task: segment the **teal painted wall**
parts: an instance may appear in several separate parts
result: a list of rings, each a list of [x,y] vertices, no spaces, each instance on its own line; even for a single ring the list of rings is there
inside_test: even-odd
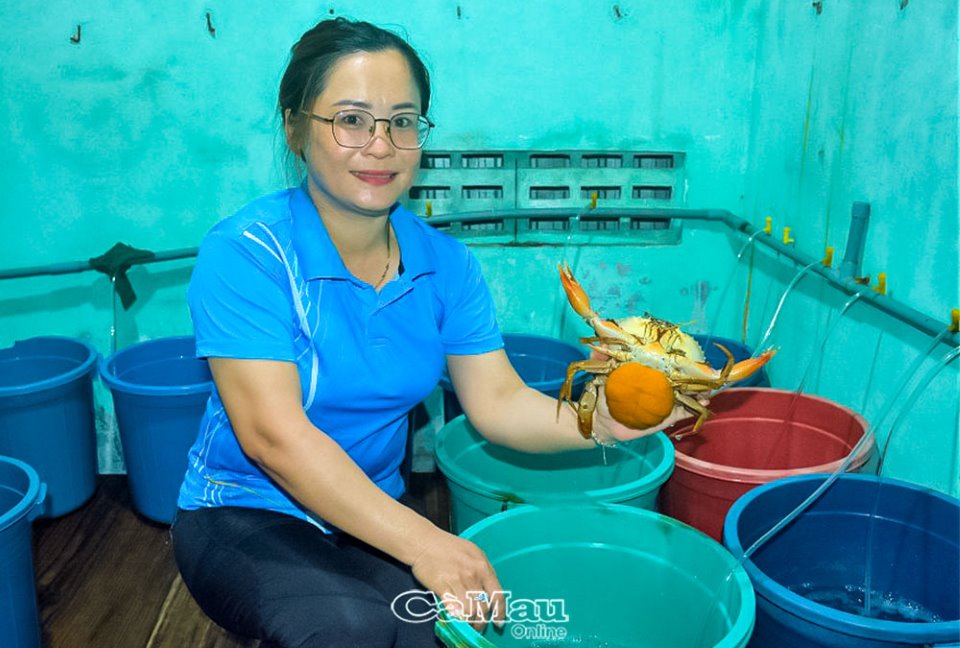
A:
[[[887,271],[893,296],[941,320],[957,302],[957,12],[956,3],[826,2],[818,15],[810,3],[688,0],[666,3],[427,1],[382,4],[365,2],[291,3],[281,12],[265,1],[235,6],[192,2],[156,8],[98,0],[79,7],[57,0],[40,10],[0,5],[0,18],[8,34],[0,43],[0,218],[7,236],[0,245],[0,269],[83,259],[100,254],[118,240],[153,251],[194,246],[212,224],[255,196],[285,185],[272,104],[289,46],[302,31],[330,12],[401,28],[424,54],[437,88],[431,115],[439,125],[429,145],[438,149],[654,149],[686,152],[685,206],[726,208],[758,224],[768,215],[794,229],[798,248],[817,258],[827,242],[842,253],[852,200],[868,200],[874,209],[863,272]],[[494,291],[504,330],[551,332],[571,340],[583,331],[564,312],[554,268],[559,256],[575,256],[578,271],[607,315],[624,315],[636,308],[740,338],[749,259],[732,264],[742,241],[719,227],[688,227],[675,247],[544,247],[531,249],[475,246]],[[182,295],[192,266],[185,261],[137,267],[129,273],[140,298],[131,311],[114,313],[109,282],[102,275],[86,274],[0,282],[0,345],[41,333],[84,337],[109,354],[113,326],[117,346],[191,330]],[[835,334],[805,387],[876,415],[889,397],[905,363],[930,341],[859,304]],[[957,365],[932,384],[890,446],[889,473],[957,493]],[[782,385],[794,386],[840,295],[808,277],[787,302],[772,341],[783,349],[771,371]],[[753,260],[748,341],[757,343],[783,287],[795,271],[793,265],[758,251]],[[106,473],[123,469],[107,395],[98,389],[101,468]],[[715,302],[729,279],[732,286],[721,313]],[[78,24],[83,25],[80,44],[69,42]],[[217,34],[207,31],[207,10]]]

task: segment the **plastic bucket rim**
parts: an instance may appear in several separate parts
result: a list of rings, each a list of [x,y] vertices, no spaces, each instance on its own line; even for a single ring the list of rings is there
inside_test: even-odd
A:
[[[844,462],[859,440],[849,447],[847,455],[833,461],[817,465],[786,469],[749,469],[710,462],[695,458],[674,447],[676,466],[695,474],[724,481],[743,483],[763,484],[775,479],[822,472],[832,473]],[[864,435],[868,436],[868,440],[851,463],[849,469],[861,468],[869,459],[875,445],[875,435],[863,416],[850,408],[820,396],[808,394],[800,394],[803,398],[816,401],[833,406],[843,411],[862,427]],[[792,394],[796,393],[787,390],[764,387],[738,387],[724,390],[728,392],[749,392]],[[675,430],[678,434],[691,424]]]
[[[643,489],[637,489],[635,482],[599,489],[578,491],[562,495],[538,494],[534,497],[537,503],[567,502],[572,498],[581,499],[585,496],[597,497],[613,503],[624,501],[649,492],[662,486],[673,473],[675,465],[671,442],[661,430],[645,438],[656,438],[663,453],[663,458],[643,480]],[[470,480],[466,471],[456,466],[440,441],[443,430],[461,420],[469,425],[465,414],[461,414],[445,425],[437,433],[434,454],[437,464],[445,478],[472,493],[496,500],[499,493],[508,492],[521,497],[522,492],[506,483],[500,490],[479,489],[477,479]],[[615,450],[629,453],[634,459],[642,456],[635,449],[620,444]],[[451,467],[459,468],[453,474],[447,471]],[[596,449],[584,449],[584,451],[593,451]],[[484,439],[483,443],[490,443]],[[628,484],[635,484],[632,488]],[[523,502],[529,504],[536,502]]]
[[[214,384],[213,380],[191,383],[183,385],[163,386],[145,385],[133,383],[115,376],[113,364],[121,355],[135,349],[139,349],[146,345],[154,345],[181,342],[195,339],[194,336],[186,335],[184,336],[169,336],[143,341],[119,350],[108,356],[101,359],[99,365],[100,376],[110,389],[126,394],[143,395],[182,395],[197,394],[212,390]],[[189,358],[196,359],[194,355]],[[179,356],[185,359],[187,356]]]
[[[24,343],[43,340],[52,340],[75,344],[84,348],[89,355],[76,367],[54,377],[22,384],[11,387],[0,387],[0,397],[19,396],[57,387],[79,379],[88,374],[92,374],[96,367],[100,354],[90,343],[84,340],[67,336],[36,336],[22,340],[18,340],[9,348],[14,349],[18,345]]]
[[[730,625],[724,638],[713,646],[716,648],[730,648],[741,645],[752,633],[756,617],[756,597],[754,586],[742,564],[737,564],[736,559],[720,545],[697,529],[683,522],[654,511],[612,503],[599,503],[587,504],[581,503],[554,507],[553,512],[558,514],[601,508],[609,509],[620,515],[632,515],[636,517],[655,519],[660,523],[665,521],[685,529],[703,538],[719,559],[729,565],[740,595],[739,599],[740,607],[737,616]],[[528,515],[537,515],[540,508],[534,505],[516,508],[487,517],[475,523],[460,533],[460,537],[469,540],[490,526],[517,516]],[[437,623],[446,625],[454,630],[453,634],[458,638],[475,642],[475,648],[491,648],[495,645],[478,633],[465,621],[450,617],[441,605]]]
[[[751,579],[759,597],[763,593],[766,602],[806,621],[824,627],[869,639],[929,642],[955,639],[960,631],[960,619],[923,623],[871,619],[817,603],[790,590],[762,571],[749,557],[740,563]],[[790,476],[759,486],[740,497],[729,510],[724,521],[723,534],[724,544],[737,561],[741,560],[744,550],[738,534],[734,533],[744,508],[768,491],[797,483],[823,481],[829,477],[828,473]],[[950,505],[957,506],[949,497],[937,491],[894,478],[848,473],[842,473],[837,479],[888,484],[935,497]],[[821,622],[827,617],[833,622],[828,627]],[[772,600],[767,594],[776,595],[777,601]],[[932,634],[945,639],[930,639]]]
[[[559,346],[563,346],[569,349],[578,351],[584,360],[590,356],[585,350],[573,344],[560,339],[548,336],[528,333],[501,333],[505,345],[495,350],[503,350],[506,354],[506,338],[516,339],[534,340],[538,342],[546,342],[555,343]],[[439,385],[446,391],[454,392],[453,386],[444,366],[439,379]],[[574,384],[578,384],[584,382],[589,378],[589,374],[581,371],[576,374],[574,380]],[[548,381],[537,381],[526,383],[529,386],[535,389],[554,382],[554,380]]]
[[[524,382],[527,386],[542,392],[544,387],[557,383],[563,384],[560,380],[540,380],[536,381]],[[448,376],[444,371],[438,381],[439,386],[445,391],[455,394],[455,390]],[[579,386],[587,382],[590,376],[589,372],[579,371],[575,374],[572,385]]]
[[[0,515],[0,533],[9,528],[28,515],[31,509],[38,504],[42,486],[38,473],[28,464],[10,456],[0,455],[0,463],[6,463],[20,469],[27,475],[28,481],[27,492],[23,494],[19,502],[7,512]]]

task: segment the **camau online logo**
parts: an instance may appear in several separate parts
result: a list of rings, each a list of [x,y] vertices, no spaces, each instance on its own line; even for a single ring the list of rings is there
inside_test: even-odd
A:
[[[490,605],[480,605],[491,600],[485,592],[467,592],[467,601],[462,601],[453,595],[445,594],[441,601],[450,616],[470,621],[480,620],[489,621],[500,616],[499,606],[503,606],[503,621],[510,624],[510,632],[515,638],[528,639],[565,639],[567,629],[557,626],[569,621],[564,599],[545,599],[514,598],[511,591],[502,591],[502,600],[493,595]],[[424,590],[410,590],[400,594],[392,601],[391,608],[396,617],[407,622],[416,623],[434,622],[439,619],[439,599],[433,592]]]

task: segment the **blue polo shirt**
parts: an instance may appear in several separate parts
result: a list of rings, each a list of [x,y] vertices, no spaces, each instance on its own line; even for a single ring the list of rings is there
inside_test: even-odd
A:
[[[396,499],[405,489],[399,470],[406,447],[407,413],[436,387],[447,354],[464,355],[484,353],[503,347],[491,297],[476,260],[463,243],[433,228],[399,205],[389,216],[401,251],[402,271],[377,293],[372,286],[354,277],[344,265],[306,191],[301,186],[260,198],[215,226],[203,240],[187,294],[195,331],[198,357],[275,360],[295,363],[300,377],[303,409],[312,423],[338,443],[374,483]],[[208,402],[196,442],[192,446],[178,504],[183,509],[222,506],[263,508],[293,515],[325,528],[323,521],[296,502],[242,452],[216,387]]]

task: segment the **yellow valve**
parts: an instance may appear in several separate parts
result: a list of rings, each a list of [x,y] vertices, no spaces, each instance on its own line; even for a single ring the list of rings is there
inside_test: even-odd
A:
[[[427,218],[430,218],[433,214],[432,202],[431,201],[427,201],[425,205],[425,214]]]
[[[763,231],[768,235],[772,235],[772,217],[767,216],[765,220],[766,224]]]
[[[782,241],[784,245],[789,245],[795,243],[795,239],[790,236],[791,231],[791,227],[783,227],[783,236]]]
[[[951,321],[950,330],[955,333],[960,331],[960,309],[951,309]]]
[[[596,191],[592,191],[590,195],[591,199],[590,205],[590,209],[595,209],[597,205],[598,194]]]
[[[877,285],[873,287],[874,291],[881,295],[885,295],[887,290],[886,283],[886,272],[881,272],[877,274]]]
[[[824,266],[828,268],[832,267],[832,262],[833,258],[834,250],[833,246],[827,246],[825,256],[821,262]]]

